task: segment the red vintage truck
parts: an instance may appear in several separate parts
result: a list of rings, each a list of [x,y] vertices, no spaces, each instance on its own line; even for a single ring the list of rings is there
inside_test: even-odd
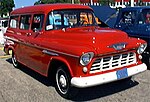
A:
[[[140,39],[129,37],[126,33],[121,31],[108,28],[102,28],[97,25],[93,11],[90,7],[81,5],[63,4],[45,4],[47,5],[42,5],[26,7],[14,10],[11,14],[9,21],[9,26],[5,34],[6,41],[4,46],[4,50],[8,55],[10,50],[12,50],[12,64],[17,67],[22,64],[43,75],[47,77],[53,77],[56,83],[56,89],[61,96],[67,98],[71,98],[77,92],[77,88],[82,88],[94,86],[119,80],[129,78],[133,76],[146,70],[147,66],[141,62],[142,57],[141,55],[144,51],[147,45],[145,41]]]

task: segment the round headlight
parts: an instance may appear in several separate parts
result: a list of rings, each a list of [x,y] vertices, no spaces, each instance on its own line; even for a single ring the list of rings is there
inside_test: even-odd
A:
[[[146,42],[145,44],[141,44],[137,50],[137,52],[138,54],[142,54],[145,50],[147,46]]]
[[[94,55],[94,53],[93,52],[90,52],[83,54],[80,59],[80,64],[84,66],[89,64],[92,59]]]

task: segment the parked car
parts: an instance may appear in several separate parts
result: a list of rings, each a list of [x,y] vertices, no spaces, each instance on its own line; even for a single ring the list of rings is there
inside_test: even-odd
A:
[[[148,44],[147,51],[150,52],[150,7],[130,7],[128,8],[122,8],[119,12],[116,23],[114,27],[123,31],[127,32],[129,35],[130,36],[140,38],[146,40]]]
[[[7,28],[8,18],[0,18],[0,44],[4,44],[4,39],[5,41],[4,37],[4,33],[5,33]]]
[[[146,48],[147,44],[144,40],[139,39],[130,37],[124,32],[108,28],[102,28],[97,25],[93,11],[90,7],[81,5],[65,4],[48,4],[46,5],[41,5],[26,7],[14,10],[11,13],[9,21],[8,28],[5,34],[6,41],[4,46],[4,50],[8,55],[10,50],[12,50],[12,64],[17,67],[22,64],[45,76],[54,78],[56,85],[56,90],[61,96],[66,98],[70,98],[76,94],[78,88],[90,87],[123,79],[130,78],[134,75],[141,73],[147,69],[146,65],[141,61],[142,57],[141,55]]]

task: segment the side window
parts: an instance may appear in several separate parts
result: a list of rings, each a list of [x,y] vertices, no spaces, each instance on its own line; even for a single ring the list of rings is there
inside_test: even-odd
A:
[[[139,24],[150,24],[150,10],[148,9],[144,9],[146,10],[143,10],[140,14],[139,20],[138,21]]]
[[[136,16],[136,12],[134,11],[125,11],[127,12],[123,12],[121,16],[121,18],[119,23],[122,24],[133,24],[135,22]]]
[[[146,18],[145,22],[147,23],[145,24],[150,24],[150,12],[147,12],[145,18]]]
[[[19,16],[11,16],[10,19],[9,27],[12,28],[17,28],[18,26],[18,24]]]
[[[48,18],[47,16],[46,26],[46,30],[50,30],[53,29],[53,18],[51,14],[49,14]]]
[[[139,16],[138,20],[138,24],[145,24],[146,18],[145,20],[144,14],[140,13]]]
[[[20,23],[20,27],[19,28],[21,29],[28,30],[30,26],[31,22],[31,15],[23,15],[22,17],[21,15]]]
[[[41,30],[43,25],[44,15],[42,14],[35,14],[33,18],[31,29],[34,30],[36,29]]]

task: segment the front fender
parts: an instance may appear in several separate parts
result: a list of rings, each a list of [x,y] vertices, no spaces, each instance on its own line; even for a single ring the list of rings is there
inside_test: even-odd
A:
[[[73,73],[71,68],[70,65],[66,59],[59,56],[56,56],[52,57],[49,63],[49,66],[51,66],[51,62],[54,60],[60,61],[61,62],[66,65],[71,76],[72,77],[73,77]],[[49,67],[48,70],[50,70]],[[47,70],[47,72],[48,72],[48,71]],[[47,75],[48,75],[48,74],[47,73]]]

